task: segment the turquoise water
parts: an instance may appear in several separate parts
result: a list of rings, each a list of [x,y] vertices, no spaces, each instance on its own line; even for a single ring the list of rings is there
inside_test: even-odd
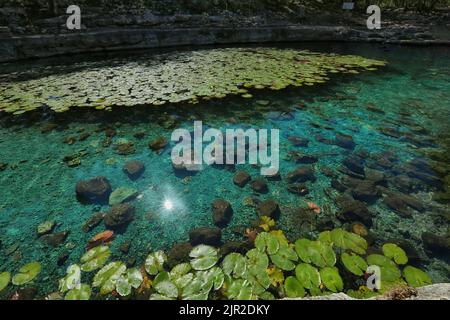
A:
[[[0,162],[9,164],[0,174],[0,271],[16,272],[25,263],[39,260],[44,266],[36,284],[41,295],[57,289],[57,282],[70,264],[78,262],[90,238],[106,229],[102,223],[88,233],[82,232],[82,226],[95,212],[108,210],[109,206],[83,204],[76,200],[75,187],[77,181],[98,176],[106,176],[114,187],[133,187],[141,193],[133,203],[136,208],[135,218],[122,233],[118,233],[111,245],[113,259],[128,260],[134,256],[137,265],[141,264],[149,252],[158,249],[168,250],[176,242],[187,242],[189,231],[196,227],[213,226],[211,204],[215,198],[224,198],[232,204],[234,215],[232,221],[223,231],[223,241],[244,240],[243,232],[258,217],[247,198],[274,199],[280,204],[281,214],[278,225],[291,240],[304,236],[313,236],[322,231],[324,221],[339,226],[349,227],[351,221],[345,223],[337,218],[337,199],[343,194],[330,186],[331,179],[323,173],[325,166],[341,179],[347,175],[340,169],[344,160],[350,153],[364,155],[367,168],[374,168],[386,174],[387,186],[383,193],[391,191],[402,192],[394,181],[396,177],[405,175],[411,163],[423,160],[432,167],[430,174],[440,181],[448,174],[448,157],[436,162],[430,160],[431,154],[449,154],[450,84],[450,53],[448,48],[382,48],[377,45],[310,45],[300,47],[320,51],[353,54],[388,61],[388,66],[376,72],[336,77],[329,83],[312,88],[289,89],[277,92],[257,92],[253,99],[232,98],[195,105],[165,106],[153,108],[128,108],[112,111],[71,111],[58,116],[48,112],[13,118],[1,114],[0,139]],[[187,177],[174,174],[169,147],[159,154],[149,149],[148,142],[162,136],[169,139],[174,128],[193,129],[193,120],[202,120],[205,126],[221,129],[238,127],[275,128],[280,130],[280,172],[282,177],[299,166],[312,166],[318,180],[306,183],[309,190],[307,197],[288,193],[286,180],[268,181],[269,193],[256,195],[248,184],[243,190],[232,183],[234,169],[214,166]],[[402,216],[388,208],[381,198],[367,206],[373,213],[372,226],[367,225],[374,240],[373,249],[388,241],[406,241],[415,252],[417,264],[427,270],[435,281],[449,282],[448,252],[442,255],[424,250],[421,235],[426,231],[439,235],[449,234],[449,205],[434,201],[433,196],[438,189],[414,178],[414,188],[406,192],[421,201],[425,209],[421,212],[409,208],[410,217]],[[75,68],[92,68],[118,56],[100,57],[88,63],[85,56],[81,64],[56,59],[26,64],[0,66],[2,71],[63,72]],[[57,224],[54,232],[71,230],[65,242],[56,248],[49,247],[37,238],[36,227],[45,220],[54,220]],[[121,169],[127,160],[142,160],[147,169],[141,178],[131,181]],[[329,143],[338,133],[352,136],[356,146],[354,151]],[[130,155],[118,155],[112,146],[121,139],[134,142],[135,152]],[[318,161],[311,165],[298,164],[288,157],[291,151],[317,156]],[[321,214],[310,218],[300,212],[310,200],[323,208]],[[110,146],[103,146],[105,127],[112,127],[117,131]],[[80,153],[81,165],[71,168],[63,161],[64,157]],[[288,139],[291,135],[309,139],[308,147],[295,147]],[[255,178],[259,176],[259,168],[243,164],[239,169],[244,169]],[[141,59],[143,52],[120,54],[120,59]],[[163,204],[167,198],[175,202],[175,210],[165,210]],[[65,252],[70,254],[63,266],[57,266],[58,257]],[[128,254],[122,253],[118,247],[127,242],[132,243]],[[381,159],[389,158],[391,163],[389,169],[380,165]],[[70,136],[78,141],[70,145],[63,141]],[[138,139],[133,134],[145,131],[145,137]],[[84,141],[77,140],[85,133],[90,133]],[[48,132],[48,124],[57,124]],[[270,101],[267,107],[260,100]],[[400,132],[396,138],[391,132]]]

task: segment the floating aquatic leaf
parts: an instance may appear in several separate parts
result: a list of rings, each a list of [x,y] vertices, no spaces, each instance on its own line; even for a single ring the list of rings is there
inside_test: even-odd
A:
[[[259,251],[263,252],[267,252],[268,255],[274,254],[279,250],[280,244],[276,236],[266,232],[263,232],[258,234],[255,240],[255,246]]]
[[[91,295],[91,288],[89,285],[85,284],[80,284],[80,288],[74,288],[67,292],[66,297],[65,295],[65,300],[89,300]]]
[[[177,298],[179,293],[177,288],[176,285],[171,282],[166,280],[161,282],[156,285],[155,286],[155,290],[161,295],[165,297],[174,299]]]
[[[192,258],[191,263],[192,268],[196,270],[206,270],[212,267],[216,264],[218,260],[217,251],[216,249],[210,246],[204,245],[199,245],[194,247],[190,253],[190,257]]]
[[[388,258],[382,255],[376,254],[372,254],[367,257],[367,263],[370,265],[375,265],[379,267],[381,272],[381,280],[391,282],[397,280],[401,275],[400,271],[394,262]]]
[[[236,278],[243,277],[241,276],[245,273],[247,266],[247,262],[245,257],[238,253],[229,253],[224,259],[222,265],[223,272],[227,275],[231,275],[235,278]]]
[[[81,269],[78,265],[74,264],[70,266],[69,266],[66,273],[66,276],[59,281],[59,291],[63,293],[64,293],[79,286],[81,282]]]
[[[320,275],[323,283],[326,288],[331,291],[336,293],[343,290],[344,284],[343,286],[343,281],[336,267],[326,267],[320,270]]]
[[[89,272],[99,269],[105,264],[111,254],[109,247],[105,246],[97,246],[87,252],[82,256],[81,261],[82,262],[81,269],[82,271]]]
[[[272,285],[275,287],[277,287],[283,284],[284,282],[284,276],[283,271],[275,267],[273,267],[267,269],[267,272]]]
[[[19,286],[27,283],[31,281],[36,278],[36,276],[40,273],[41,269],[41,264],[38,262],[30,262],[32,263],[27,264],[20,268],[18,273],[12,278],[12,283]]]
[[[303,264],[300,264],[296,267],[295,272],[297,278],[300,283],[304,288],[309,289],[317,288],[320,286],[321,280],[319,271],[314,267],[312,265],[305,263],[301,263]]]
[[[122,277],[126,270],[126,266],[121,262],[111,262],[98,271],[98,272],[94,277],[92,285],[94,287],[100,287],[100,294],[107,294],[111,292],[116,289],[116,285],[118,280]]]
[[[305,295],[305,291],[299,280],[296,277],[290,276],[286,278],[284,286],[287,297],[293,298],[302,297]]]
[[[419,287],[432,284],[432,280],[428,274],[427,274],[423,271],[417,268],[411,266],[407,266],[403,269],[403,273],[406,280],[408,284],[415,287]]]
[[[253,297],[253,289],[251,284],[248,280],[242,279],[231,279],[231,277],[227,284],[226,297],[227,295],[228,299],[235,300],[251,300]]]
[[[319,267],[332,266],[336,263],[336,257],[331,245],[328,244],[321,241],[313,241],[306,239],[298,239],[295,244],[295,249],[300,259],[307,263],[311,263]]]
[[[0,273],[0,292],[6,288],[10,282],[11,278],[11,276],[9,272],[4,272]]]
[[[382,247],[383,254],[387,257],[393,259],[396,264],[401,265],[405,264],[408,262],[408,258],[404,250],[395,244],[389,243],[385,243]]]
[[[332,230],[330,234],[332,242],[336,246],[345,250],[350,250],[358,254],[365,254],[368,245],[365,239],[358,235],[344,230],[340,228]]]
[[[283,270],[289,271],[295,269],[295,263],[298,259],[298,257],[294,249],[291,248],[287,245],[281,245],[276,253],[271,255],[270,256],[271,261],[279,268]]]
[[[163,266],[165,262],[167,259],[167,257],[163,251],[156,251],[158,252],[150,253],[147,257],[145,263],[145,270],[151,275],[155,275],[159,272],[164,270]]]
[[[368,267],[368,266],[365,260],[361,257],[355,254],[351,253],[349,254],[344,252],[341,256],[341,259],[343,263],[347,270],[354,274],[358,276],[360,276],[364,275]]]

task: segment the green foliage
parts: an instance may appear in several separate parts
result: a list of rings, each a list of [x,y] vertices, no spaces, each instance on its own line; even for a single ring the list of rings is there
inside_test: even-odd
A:
[[[346,269],[355,275],[360,276],[364,275],[368,267],[368,266],[365,260],[361,257],[355,254],[351,253],[349,254],[344,252],[341,256],[341,259]]]
[[[94,277],[92,285],[94,287],[100,287],[100,294],[104,295],[112,292],[116,287],[117,282],[122,276],[126,272],[126,267],[124,263],[120,262],[111,262],[105,266],[101,269],[99,271]]]
[[[407,266],[403,269],[403,273],[406,280],[408,284],[415,287],[419,287],[432,284],[432,281],[428,274],[417,268],[411,266]]]
[[[395,263],[399,265],[403,265],[407,263],[408,259],[406,254],[403,249],[402,249],[395,244],[389,243],[387,243],[383,245],[382,250],[384,255],[389,258],[393,259]]]
[[[164,264],[167,259],[167,257],[163,251],[156,251],[158,252],[150,253],[146,259],[145,264],[145,270],[151,275],[155,275],[159,272],[164,270]]]
[[[283,270],[287,271],[294,270],[295,268],[295,263],[298,259],[298,257],[295,251],[287,245],[282,245],[276,253],[270,255],[270,258],[274,265]]]
[[[320,241],[313,241],[306,239],[298,239],[295,244],[295,249],[297,253],[301,260],[307,263],[311,263],[319,267],[333,266],[336,262],[336,256],[330,244]]]
[[[326,242],[330,242],[339,248],[346,250],[350,250],[360,255],[365,254],[368,246],[366,240],[357,234],[346,231],[340,228],[338,228],[331,231],[327,231],[320,234],[318,239]]]
[[[20,268],[18,273],[12,278],[12,283],[19,286],[30,282],[37,277],[41,270],[41,264],[38,262],[32,262],[27,264]]]
[[[255,240],[255,247],[261,252],[265,252],[270,255],[274,254],[279,250],[280,246],[280,244],[276,236],[266,232],[263,232],[258,234]]]
[[[89,285],[85,284],[81,284],[78,288],[74,288],[67,292],[66,297],[65,295],[65,300],[89,300],[91,295],[91,288]]]
[[[375,265],[379,267],[380,267],[382,281],[385,281],[390,282],[398,280],[401,276],[400,270],[398,268],[394,262],[388,258],[382,255],[376,254],[372,254],[367,257],[367,261],[369,265]]]
[[[111,254],[109,247],[105,246],[98,246],[91,249],[82,256],[81,261],[82,265],[81,266],[81,270],[87,272],[94,271],[101,268],[106,262]]]
[[[301,283],[296,277],[290,276],[288,277],[287,277],[284,284],[286,296],[291,298],[304,297],[305,295],[305,291]]]
[[[77,287],[81,282],[81,267],[76,264],[72,264],[74,265],[69,266],[67,270],[66,275],[65,277],[59,280],[59,291],[63,293],[64,293]]]
[[[1,273],[0,274],[0,292],[4,290],[8,285],[10,282],[11,278],[11,274],[8,272],[3,272]]]
[[[196,270],[206,270],[212,267],[217,263],[218,259],[218,254],[216,249],[210,246],[204,245],[199,245],[194,247],[190,253],[190,257],[192,258],[191,263],[192,268]]]
[[[83,68],[73,68],[64,72],[54,73],[44,77],[36,75],[27,80],[17,81],[9,79],[0,80],[0,110],[9,113],[19,114],[40,108],[44,103],[54,112],[66,112],[72,107],[87,107],[110,110],[112,106],[162,105],[168,103],[179,103],[184,102],[197,103],[201,100],[219,99],[232,95],[247,95],[251,89],[261,89],[280,90],[292,86],[310,86],[328,81],[330,73],[353,73],[357,70],[372,70],[374,66],[382,66],[386,63],[357,56],[344,56],[289,49],[263,48],[226,48],[155,55],[151,55],[151,60],[133,61],[116,66],[97,66],[94,61],[90,66],[83,65]],[[123,83],[117,79],[126,78],[132,85],[133,94],[124,93]]]
[[[235,300],[250,300],[254,298],[253,293],[253,288],[251,284],[248,280],[242,279],[232,279],[231,277],[227,277],[226,280],[226,295],[228,299]]]
[[[247,267],[247,262],[245,257],[238,253],[230,253],[224,258],[222,266],[223,271],[226,275],[230,275],[236,278],[242,277],[246,271]]]
[[[141,272],[137,269],[133,268],[132,269],[128,269],[125,274],[122,274],[118,280],[117,278],[116,286],[116,290],[119,295],[123,296],[127,296],[131,294],[132,288],[136,288],[135,289],[139,288],[143,281],[143,277]]]
[[[341,277],[337,268],[335,267],[326,267],[320,270],[320,274],[322,281],[322,282],[327,289],[333,292],[339,292],[343,290],[344,286],[343,281]]]
[[[311,265],[306,263],[302,263],[297,266],[295,270],[295,273],[298,280],[302,286],[303,287],[307,289],[314,289],[319,287],[321,283],[320,273],[319,272],[316,268]]]

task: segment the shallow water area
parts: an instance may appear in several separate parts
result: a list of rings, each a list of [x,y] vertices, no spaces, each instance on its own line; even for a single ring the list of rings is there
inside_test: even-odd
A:
[[[90,238],[105,229],[103,222],[88,232],[82,230],[85,223],[95,212],[107,212],[111,206],[104,204],[85,204],[77,200],[74,187],[78,181],[99,176],[106,176],[114,189],[124,187],[137,189],[138,195],[131,203],[136,207],[133,221],[117,232],[110,246],[113,258],[140,266],[149,252],[159,249],[169,250],[173,244],[189,241],[189,231],[197,227],[213,226],[211,205],[215,198],[223,198],[231,203],[234,213],[232,220],[223,230],[222,242],[243,240],[245,231],[257,217],[253,203],[271,198],[279,203],[282,212],[276,225],[292,240],[305,236],[312,237],[331,226],[349,228],[353,222],[364,223],[369,230],[374,251],[387,241],[402,243],[414,264],[426,269],[435,282],[449,282],[450,276],[448,252],[438,250],[422,240],[425,232],[448,237],[449,231],[450,104],[450,50],[446,48],[381,47],[377,45],[310,44],[293,47],[318,51],[355,55],[387,61],[388,65],[373,72],[332,77],[330,82],[310,87],[290,88],[278,91],[254,90],[252,99],[234,96],[192,105],[184,103],[173,105],[114,108],[110,111],[100,110],[72,110],[58,115],[46,109],[19,116],[0,114],[0,163],[6,164],[0,172],[0,270],[14,273],[24,264],[33,261],[41,261],[43,270],[35,282],[41,296],[53,291],[69,265],[78,262]],[[148,148],[148,143],[161,136],[169,139],[173,130],[177,128],[192,130],[194,120],[201,120],[205,126],[224,130],[228,128],[280,129],[280,180],[268,180],[268,193],[257,193],[247,184],[243,189],[233,184],[235,169],[246,170],[255,179],[261,174],[258,167],[247,165],[233,166],[204,166],[202,171],[187,174],[176,172],[172,165],[170,154],[173,142],[159,153]],[[356,158],[363,160],[366,175],[384,175],[377,183],[377,191],[361,201],[371,213],[370,219],[351,218],[341,214],[343,206],[355,196],[354,189],[362,188],[355,172],[350,172],[345,160]],[[87,57],[81,57],[85,61],[64,67],[64,59],[53,59],[18,65],[11,64],[0,66],[0,74],[28,69],[66,72],[70,69],[94,68],[95,64],[86,63]],[[304,184],[310,192],[303,197],[288,191],[288,182],[283,178],[296,167],[312,167],[317,178]],[[55,248],[37,238],[37,225],[48,220],[57,222],[53,233],[69,230],[68,238]],[[130,180],[121,168],[129,160],[141,160],[147,169],[137,180]],[[397,209],[387,199],[410,195],[420,204]],[[102,64],[107,64],[109,59],[135,59],[145,52],[133,52],[94,58]],[[309,201],[321,206],[321,214],[304,213]],[[309,141],[302,146],[295,146],[293,136]],[[109,142],[105,140],[107,129],[116,131]],[[129,148],[121,153],[115,145],[128,144]],[[127,253],[119,248],[126,243],[131,244]],[[68,257],[63,263],[57,264],[63,254]],[[341,189],[336,182],[346,185]],[[306,154],[314,159],[305,159]]]

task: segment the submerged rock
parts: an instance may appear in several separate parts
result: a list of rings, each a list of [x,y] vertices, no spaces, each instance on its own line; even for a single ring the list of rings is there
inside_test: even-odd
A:
[[[267,193],[268,191],[268,186],[266,181],[262,178],[257,178],[251,182],[251,187],[255,192],[262,193]]]
[[[343,148],[352,150],[355,148],[356,144],[353,140],[353,137],[349,135],[341,134],[337,134],[336,137],[335,141],[334,139],[334,144],[338,146]]]
[[[240,170],[236,172],[233,178],[233,183],[238,186],[242,188],[250,181],[251,181],[251,177],[246,171]]]
[[[0,171],[2,171],[7,170],[5,169],[9,166],[8,165],[7,163],[0,162]]]
[[[253,246],[252,242],[248,240],[244,241],[234,241],[228,242],[224,244],[220,247],[219,254],[221,256],[225,256],[233,252],[244,254],[250,250]]]
[[[221,243],[221,239],[222,233],[220,229],[218,228],[201,227],[191,230],[189,233],[189,237],[191,245],[194,246],[201,244],[204,244],[218,247]]]
[[[189,254],[193,247],[189,242],[185,242],[187,243],[175,243],[172,248],[171,248],[167,254],[167,263],[169,268],[173,268],[176,265],[181,264],[179,263],[189,262],[190,260]]]
[[[128,176],[131,180],[135,180],[139,178],[144,172],[145,171],[145,167],[144,162],[136,160],[132,160],[134,161],[129,161],[124,164],[123,169],[123,170]]]
[[[118,204],[113,206],[104,217],[104,220],[106,227],[114,228],[125,225],[132,221],[134,217],[135,208],[131,204],[126,203],[122,204]]]
[[[427,250],[436,254],[443,255],[448,257],[450,253],[450,234],[448,234],[444,236],[437,235],[433,233],[429,232],[424,232],[421,237],[424,245]]]
[[[292,136],[288,137],[288,139],[294,146],[299,147],[308,147],[309,143],[309,139],[301,137],[295,136]]]
[[[112,190],[109,182],[106,177],[97,177],[92,179],[79,181],[76,186],[76,193],[79,200],[91,202],[105,202],[107,201]]]
[[[289,183],[299,182],[314,181],[316,180],[313,169],[309,167],[300,167],[291,172],[287,174],[286,179]]]
[[[213,216],[213,220],[214,224],[220,227],[224,227],[229,223],[231,219],[233,214],[233,210],[230,203],[227,201],[223,199],[216,199],[212,204]]]
[[[109,201],[109,205],[114,206],[114,205],[122,203],[131,201],[131,200],[135,199],[138,194],[138,192],[136,189],[127,187],[120,187],[116,189],[110,194]]]
[[[288,191],[291,193],[303,196],[307,195],[309,192],[309,191],[305,184],[299,183],[292,183],[294,184],[289,184],[287,187]]]
[[[64,231],[62,232],[57,233],[53,234],[48,234],[44,235],[39,239],[48,245],[54,247],[56,247],[64,243],[69,233],[69,231]]]
[[[87,233],[88,232],[95,228],[96,226],[100,224],[100,222],[104,219],[105,213],[101,212],[98,212],[93,215],[84,223],[82,228],[83,232]]]
[[[272,217],[270,218],[276,219],[279,217],[280,213],[280,209],[278,203],[271,199],[270,199],[263,201],[258,204],[256,210],[258,214],[260,217],[265,216]]]
[[[359,157],[352,155],[351,155],[349,156],[343,160],[343,164],[350,170],[360,175],[365,176],[364,160]]]
[[[158,151],[165,148],[168,144],[168,140],[164,137],[159,137],[149,142],[149,148],[154,151]]]
[[[116,153],[120,155],[130,155],[135,153],[135,147],[133,142],[123,140],[118,142],[113,145],[113,148]]]
[[[343,221],[350,222],[357,222],[357,221],[361,222],[365,225],[370,227],[372,224],[372,214],[363,202],[353,200],[347,197],[344,197],[338,200],[338,204],[340,208],[340,210],[337,214],[338,219]]]

